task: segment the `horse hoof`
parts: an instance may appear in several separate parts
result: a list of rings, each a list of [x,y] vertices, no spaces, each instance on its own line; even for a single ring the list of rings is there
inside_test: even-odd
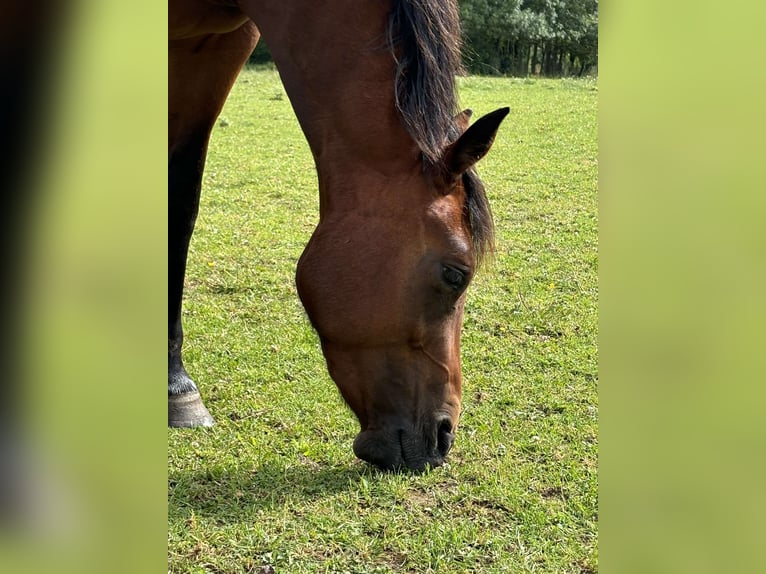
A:
[[[214,420],[205,406],[198,391],[194,391],[177,395],[168,395],[168,427],[191,427],[204,426],[208,427],[214,425]]]

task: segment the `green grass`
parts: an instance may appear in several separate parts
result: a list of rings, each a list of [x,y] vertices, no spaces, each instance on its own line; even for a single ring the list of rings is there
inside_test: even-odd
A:
[[[186,362],[218,424],[211,429],[169,430],[169,572],[301,572],[525,572],[578,573],[597,571],[597,86],[593,80],[520,80],[476,77],[461,79],[461,99],[477,116],[508,104],[512,109],[490,153],[479,166],[492,203],[498,231],[496,260],[482,271],[469,290],[463,333],[464,410],[456,442],[446,466],[419,475],[382,473],[355,459],[350,446],[359,427],[327,374],[317,338],[306,319],[294,288],[294,266],[318,218],[318,203],[312,158],[275,72],[243,71],[212,135],[199,220],[190,255],[185,306]]]

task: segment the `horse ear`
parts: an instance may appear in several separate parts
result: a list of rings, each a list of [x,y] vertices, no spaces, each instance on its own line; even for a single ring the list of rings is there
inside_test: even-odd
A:
[[[454,142],[445,149],[443,156],[443,161],[451,179],[457,179],[483,157],[487,154],[492,145],[499,126],[511,109],[505,106],[482,117],[471,126]],[[465,116],[466,112],[462,112],[458,117]],[[467,123],[469,115],[464,119]]]

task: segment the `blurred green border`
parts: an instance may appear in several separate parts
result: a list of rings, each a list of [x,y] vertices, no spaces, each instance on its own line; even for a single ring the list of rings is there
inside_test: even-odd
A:
[[[613,2],[601,7],[600,36],[600,468],[600,566],[604,572],[764,572],[762,517],[766,506],[763,485],[765,356],[763,349],[766,197],[764,150],[764,85],[766,81],[762,41],[765,6],[755,3]]]
[[[24,299],[26,367],[24,390],[27,415],[22,444],[28,469],[27,489],[35,500],[27,515],[0,537],[0,570],[8,572],[159,572],[166,569],[166,397],[164,390],[166,293],[167,4],[144,1],[127,3],[90,1],[62,5],[69,15],[58,22],[61,35],[51,57],[56,63],[40,113],[45,123],[39,131],[31,192],[37,204],[26,238],[32,257]]]
[[[601,374],[600,561],[603,572],[762,572],[763,458],[764,304],[764,67],[760,42],[765,7],[751,2],[716,4],[649,2],[610,3],[601,7],[600,68]],[[67,63],[60,70],[60,89],[50,94],[50,105],[60,111],[50,130],[54,150],[39,164],[43,193],[36,228],[29,232],[36,258],[29,291],[37,297],[29,310],[28,363],[35,383],[29,386],[29,443],[42,462],[57,507],[50,529],[26,539],[21,531],[1,540],[8,557],[27,561],[4,571],[151,572],[166,568],[165,398],[160,381],[164,375],[165,258],[166,44],[167,4],[89,2],[78,3],[61,51]]]

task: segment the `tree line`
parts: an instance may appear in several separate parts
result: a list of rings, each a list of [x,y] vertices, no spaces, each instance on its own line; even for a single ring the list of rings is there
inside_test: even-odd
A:
[[[474,74],[525,76],[531,75],[556,76],[593,74],[597,72],[598,58],[598,0],[459,0],[464,48],[464,63],[469,72]],[[250,59],[250,63],[258,64],[272,61],[267,46],[261,41]]]
[[[459,4],[462,18],[465,63],[470,72],[480,74],[493,74],[521,76],[534,75],[553,76],[589,74],[597,72],[598,38],[598,0],[460,0]]]

